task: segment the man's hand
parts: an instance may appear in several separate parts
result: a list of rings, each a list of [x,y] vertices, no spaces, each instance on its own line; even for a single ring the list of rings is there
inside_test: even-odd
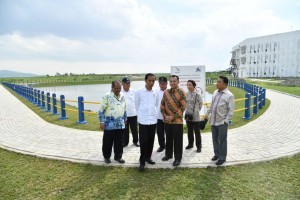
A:
[[[104,130],[105,128],[105,124],[104,123],[100,123],[100,130]]]
[[[165,121],[170,122],[172,122],[174,119],[174,117],[172,116],[165,116]]]

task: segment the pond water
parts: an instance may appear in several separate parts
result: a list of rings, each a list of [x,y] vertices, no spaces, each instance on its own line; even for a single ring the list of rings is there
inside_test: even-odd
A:
[[[58,99],[60,95],[65,95],[65,99],[68,100],[78,100],[79,95],[80,96],[84,97],[84,101],[95,102],[100,102],[105,94],[111,90],[111,84],[95,84],[93,85],[86,85],[64,86],[46,87],[34,88],[46,92],[44,93],[49,92],[50,94],[55,93]],[[131,88],[137,90],[143,87],[144,87],[145,83],[144,81],[133,81],[131,84]],[[99,104],[84,104],[84,108],[85,110],[89,110],[97,112],[99,108]],[[205,102],[210,102],[211,100],[211,96],[212,95],[207,92],[205,94]],[[159,87],[158,82],[155,82],[153,89],[158,91]],[[75,102],[66,102],[69,104],[77,107],[77,103]]]

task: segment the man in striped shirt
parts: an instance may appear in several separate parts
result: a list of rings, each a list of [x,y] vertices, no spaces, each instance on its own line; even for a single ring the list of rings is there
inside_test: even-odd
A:
[[[174,155],[175,159],[172,166],[177,166],[181,163],[183,148],[183,113],[186,107],[186,95],[183,89],[178,88],[179,81],[179,77],[175,75],[172,75],[169,80],[171,89],[167,89],[164,94],[161,103],[161,112],[164,118],[166,137],[166,148],[165,155],[161,160],[166,161],[173,157],[173,145],[174,147]]]
[[[216,161],[217,159],[216,165],[222,165],[226,161],[227,151],[227,134],[229,121],[232,119],[235,105],[234,96],[227,88],[228,82],[228,78],[224,76],[220,76],[217,82],[217,90],[214,91],[211,104],[207,111],[205,118],[207,119],[210,114],[210,121],[212,133],[214,152],[215,155],[213,156],[212,161]]]

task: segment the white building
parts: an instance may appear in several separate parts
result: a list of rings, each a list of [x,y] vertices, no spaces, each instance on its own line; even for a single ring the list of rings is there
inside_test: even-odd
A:
[[[241,78],[250,77],[300,77],[300,30],[290,32],[258,37],[250,38],[246,39],[232,48],[232,58],[230,63],[233,69],[233,74],[237,77]]]

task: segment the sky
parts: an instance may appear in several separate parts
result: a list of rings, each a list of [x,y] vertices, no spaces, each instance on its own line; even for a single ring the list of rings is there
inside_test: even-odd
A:
[[[112,73],[125,73],[123,74],[170,72],[170,66],[193,65],[206,65],[206,71],[222,70],[229,67],[232,47],[247,38],[286,32],[300,30],[300,0],[186,0],[0,0],[0,70],[11,70],[45,75],[46,74],[53,75],[57,72],[62,73]]]

